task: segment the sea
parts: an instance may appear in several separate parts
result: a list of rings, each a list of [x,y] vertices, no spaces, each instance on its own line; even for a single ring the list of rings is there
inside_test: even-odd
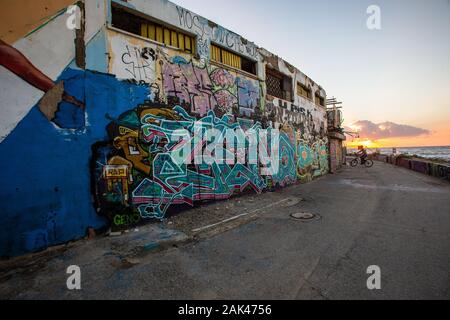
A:
[[[416,155],[417,156],[430,159],[440,159],[450,161],[450,146],[443,146],[439,147],[412,147],[396,148],[396,154]],[[392,148],[378,148],[376,149],[367,149],[369,154],[370,153],[378,151],[382,154],[389,155],[394,153]],[[353,150],[351,147],[349,150]]]

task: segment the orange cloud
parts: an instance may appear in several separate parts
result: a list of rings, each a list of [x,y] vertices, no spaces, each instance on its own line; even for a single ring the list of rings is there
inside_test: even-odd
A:
[[[408,125],[398,124],[391,122],[386,122],[377,124],[366,120],[364,121],[358,121],[345,128],[347,132],[356,132],[360,135],[356,138],[351,136],[347,136],[347,146],[354,147],[362,145],[368,148],[397,147],[439,146],[445,146],[450,145],[450,126],[446,123],[436,128],[432,131],[430,130]]]
[[[359,121],[352,124],[349,129],[352,131],[356,131],[359,133],[359,137],[363,139],[377,140],[393,138],[412,137],[427,135],[431,133],[429,130],[416,127],[408,125],[398,124],[391,122],[387,122],[376,124],[372,122],[367,120]]]

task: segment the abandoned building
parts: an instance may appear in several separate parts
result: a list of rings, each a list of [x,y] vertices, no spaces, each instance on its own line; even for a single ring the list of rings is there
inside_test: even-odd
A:
[[[35,251],[84,237],[88,229],[125,228],[149,220],[162,219],[173,210],[205,201],[222,200],[244,192],[260,193],[299,182],[307,182],[329,172],[329,144],[325,90],[293,65],[224,27],[166,0],[121,0],[58,1],[44,1],[28,6],[21,5],[21,1],[10,1],[1,9],[9,12],[8,21],[1,21],[3,31],[0,43],[0,103],[1,199],[0,256],[7,257]],[[178,165],[174,160],[177,141],[171,141],[169,132],[181,128],[188,129],[197,120],[220,130],[227,127],[256,130],[270,128],[280,130],[280,169],[275,176],[260,175],[259,166],[248,164]],[[332,144],[333,156],[339,158],[339,145]]]
[[[328,123],[327,127],[328,131],[329,146],[330,168],[330,173],[335,173],[345,165],[346,161],[346,156],[347,150],[343,143],[346,141],[346,137],[343,126],[343,122],[342,107],[339,106],[343,103],[337,101],[335,98],[329,98],[326,103],[328,107],[327,112],[327,117]]]

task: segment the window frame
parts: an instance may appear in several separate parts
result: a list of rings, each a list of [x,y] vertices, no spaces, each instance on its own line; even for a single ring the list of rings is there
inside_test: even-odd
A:
[[[290,102],[294,102],[294,101],[293,78],[273,68],[266,66],[266,71],[265,69],[266,76],[265,78],[267,94],[276,98],[286,101]],[[269,92],[268,88],[269,88],[267,84],[268,76],[270,76],[279,80],[281,85],[280,88],[281,92],[282,92],[281,96],[280,96],[276,94],[274,95],[270,93]],[[285,85],[288,81],[289,83],[288,90],[286,90]],[[290,97],[286,96],[289,91]]]
[[[160,21],[154,18],[133,10],[112,1],[111,8],[111,19],[109,27],[131,34],[152,42],[158,45],[167,47],[184,52],[185,53],[193,55],[197,55],[197,36],[166,23]],[[134,19],[133,24],[139,24],[139,32],[131,28],[125,28],[114,23],[114,10],[121,11],[121,14],[125,14],[129,19]],[[183,38],[183,47],[180,46],[180,39]],[[174,45],[174,33],[176,36],[176,45]],[[150,37],[150,33],[154,35],[154,39]],[[153,27],[154,31],[150,32],[150,28]],[[186,44],[189,43],[188,49],[186,49]]]
[[[312,88],[308,87],[300,82],[297,82],[297,95],[304,98],[309,100],[312,101],[312,96],[313,98],[312,92]],[[307,93],[305,94],[307,95],[303,95],[300,91],[299,93],[299,88]]]
[[[215,63],[246,73],[255,77],[257,77],[257,71],[258,67],[257,66],[258,62],[250,59],[244,56],[223,47],[215,43],[211,42],[210,47],[210,58],[211,62]],[[253,67],[252,71],[242,69],[243,62],[251,63]],[[239,66],[233,65],[228,62],[233,62],[233,59],[237,58],[240,58]],[[217,54],[220,55],[220,62],[216,58]]]
[[[320,95],[320,91],[316,91],[315,96],[315,97],[314,101],[316,105],[321,107],[325,107],[325,98]]]

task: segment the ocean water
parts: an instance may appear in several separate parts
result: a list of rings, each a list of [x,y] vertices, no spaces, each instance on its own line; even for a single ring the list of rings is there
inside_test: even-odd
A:
[[[397,148],[397,153],[395,154],[400,154],[415,155],[426,158],[436,158],[445,160],[450,161],[450,146],[444,146],[440,147],[413,147]],[[393,154],[393,148],[379,148],[377,149],[368,149],[369,152],[373,152],[378,151],[382,154],[388,155]],[[351,150],[353,149],[348,149]]]

